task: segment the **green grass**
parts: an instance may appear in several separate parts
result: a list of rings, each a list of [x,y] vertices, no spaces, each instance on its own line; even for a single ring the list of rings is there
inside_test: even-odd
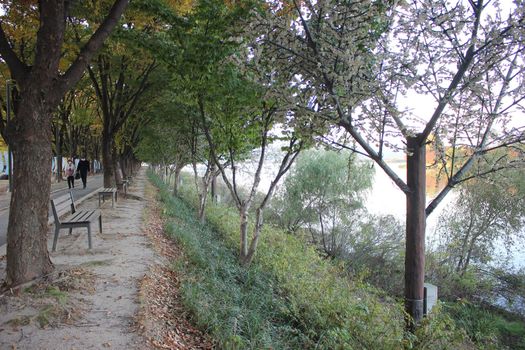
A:
[[[455,303],[447,303],[445,306],[446,310],[455,321],[457,326],[463,329],[466,333],[480,348],[493,349],[498,349],[502,348],[520,350],[525,350],[525,323],[517,321],[510,321],[498,314],[467,302],[457,302]]]
[[[270,275],[256,267],[245,269],[240,266],[233,251],[223,243],[220,236],[209,226],[203,226],[196,220],[194,210],[179,199],[173,197],[158,183],[161,187],[161,197],[165,206],[164,214],[170,219],[166,226],[166,233],[177,241],[184,250],[186,261],[176,263],[173,267],[184,276],[181,292],[185,305],[191,312],[197,325],[214,336],[220,348],[236,349],[287,348],[296,348],[302,345],[300,331],[291,326],[286,314],[284,300],[272,287],[275,283]]]
[[[219,347],[231,349],[290,348],[351,349],[355,348],[388,349],[399,349],[403,336],[401,309],[392,299],[385,303],[363,290],[367,286],[356,286],[342,276],[342,270],[319,257],[315,250],[296,238],[268,228],[263,233],[263,238],[255,262],[248,268],[240,267],[237,258],[238,217],[235,212],[223,207],[210,206],[207,210],[209,224],[203,226],[196,220],[194,209],[180,199],[174,197],[156,177],[152,178],[160,189],[161,199],[164,204],[163,214],[169,218],[166,230],[183,248],[188,264],[179,263],[174,267],[183,271],[185,278],[182,289],[183,297],[186,305],[193,315],[198,326],[212,334],[219,343]]]
[[[249,268],[239,266],[237,256],[239,233],[239,216],[235,209],[210,203],[206,210],[207,224],[202,226],[195,217],[196,198],[190,187],[182,190],[182,199],[173,197],[167,187],[152,172],[149,177],[159,188],[164,214],[167,219],[166,232],[178,242],[185,254],[185,261],[179,261],[174,266],[184,278],[182,285],[183,300],[198,326],[213,336],[219,348],[230,349],[408,349],[471,349],[463,331],[458,331],[449,317],[439,312],[428,318],[417,335],[407,336],[404,331],[404,315],[401,302],[385,297],[384,293],[362,283],[349,280],[341,266],[320,257],[310,244],[275,227],[264,226],[256,258]]]

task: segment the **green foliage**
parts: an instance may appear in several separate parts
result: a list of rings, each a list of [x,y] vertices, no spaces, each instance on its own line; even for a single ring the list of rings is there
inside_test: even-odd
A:
[[[409,335],[407,338],[406,347],[410,349],[427,350],[450,350],[471,349],[475,346],[468,339],[463,329],[458,329],[455,322],[448,313],[444,311],[440,303],[432,309],[432,313],[423,319],[422,323],[414,335]]]
[[[525,323],[522,321],[509,321],[502,316],[465,301],[461,301],[454,303],[446,303],[445,308],[446,312],[454,319],[456,326],[464,330],[467,335],[475,342],[480,349],[501,349],[503,345],[506,349],[525,349]]]
[[[152,104],[150,112],[156,114],[149,124],[141,127],[139,131],[139,135],[140,139],[134,153],[140,160],[154,164],[160,164],[169,165],[173,164],[182,165],[189,163],[191,151],[191,140],[194,138],[192,126],[187,120],[192,114],[186,105],[182,104],[174,91],[162,91],[161,101]]]
[[[387,292],[391,296],[402,296],[404,285],[404,250],[405,244],[403,227],[397,219],[391,216],[384,216],[366,215],[364,219],[355,228],[347,228],[353,232],[349,237],[347,252],[344,254],[343,258],[353,276]]]
[[[261,234],[266,238],[261,242],[256,261],[244,273],[248,275],[253,272],[267,277],[272,284],[264,287],[279,296],[281,317],[285,320],[289,331],[282,333],[297,345],[290,343],[285,347],[296,348],[300,343],[302,348],[319,348],[323,349],[344,348],[363,348],[398,349],[403,335],[403,315],[400,307],[390,305],[393,301],[381,302],[371,289],[363,285],[351,283],[344,275],[343,269],[319,257],[313,248],[299,239],[274,228],[266,227]],[[218,239],[224,240],[226,249],[230,251],[232,263],[236,265],[233,253],[236,249],[239,223],[238,215],[232,210],[226,207],[214,206],[208,208],[207,216],[210,222],[221,235],[215,237],[211,245],[215,247],[219,245]],[[179,222],[177,232],[193,232],[187,236],[198,234],[193,227],[199,227],[188,208],[168,211],[180,216],[180,211],[192,221],[191,225],[183,226]],[[191,258],[192,263],[201,267],[206,266],[215,254],[217,248],[206,248],[202,255]],[[211,240],[211,237],[193,236],[200,246]],[[210,290],[212,284],[206,287],[192,288],[192,292]],[[203,276],[218,269],[207,267],[206,272],[198,276]],[[188,191],[186,199],[195,200]],[[193,297],[207,299],[201,293]],[[191,308],[196,312],[205,308],[201,307]],[[165,194],[166,200],[177,201]],[[207,300],[206,307],[211,308],[211,301]],[[276,308],[266,305],[267,310]],[[217,285],[218,280],[214,280],[213,285]],[[232,281],[227,282],[231,289]],[[229,300],[221,296],[221,300]],[[202,228],[197,231],[202,234]],[[223,304],[221,309],[226,309]],[[226,263],[222,260],[221,265]]]
[[[462,272],[457,272],[454,267],[446,262],[449,257],[448,252],[428,252],[426,259],[426,274],[428,279],[439,286],[439,290],[440,298],[444,300],[453,301],[459,298],[464,298],[468,299],[477,298],[490,298],[490,293],[494,287],[494,280],[492,280],[480,270],[474,267],[470,267],[466,270]]]
[[[200,327],[211,332],[222,348],[231,349],[257,348],[376,349],[430,349],[428,350],[490,348],[495,344],[500,346],[505,338],[512,339],[514,345],[519,346],[523,330],[521,323],[496,318],[497,322],[480,321],[477,326],[472,323],[476,317],[466,317],[458,312],[451,312],[448,304],[443,308],[439,304],[423,322],[415,334],[405,334],[402,307],[370,286],[347,279],[343,264],[320,258],[312,246],[299,238],[267,225],[262,232],[265,238],[261,243],[255,260],[249,269],[240,267],[237,262],[236,253],[239,219],[234,209],[219,205],[209,205],[207,216],[210,224],[202,226],[195,218],[193,207],[198,204],[193,187],[187,185],[182,193],[185,202],[172,196],[158,177],[150,174],[150,178],[159,186],[165,214],[170,223],[167,229],[184,249],[186,262],[179,262],[175,267],[183,272],[184,301]],[[493,339],[494,329],[498,335]],[[479,332],[488,336],[481,338]]]
[[[464,273],[472,263],[485,264],[493,260],[497,242],[504,243],[507,248],[511,247],[517,239],[523,239],[522,229],[525,224],[525,182],[521,172],[517,170],[508,170],[496,175],[492,175],[471,180],[463,184],[454,205],[441,216],[440,220],[441,224],[437,230],[438,236],[444,238],[438,251],[443,251],[450,257],[445,261],[459,273]]]
[[[267,273],[256,267],[245,269],[240,267],[233,251],[223,243],[220,236],[208,226],[203,226],[195,219],[194,210],[178,198],[174,198],[158,178],[152,178],[160,188],[161,200],[165,205],[164,214],[168,220],[166,230],[183,248],[188,263],[179,262],[173,266],[185,276],[181,290],[185,305],[191,311],[197,325],[212,334],[217,341],[220,348],[232,349],[289,348],[302,348],[301,332],[294,327],[285,312],[284,300],[275,287],[275,280]]]
[[[318,223],[320,214],[326,218],[335,216],[340,220],[352,215],[353,212],[362,207],[363,197],[366,190],[370,188],[374,169],[367,164],[356,161],[354,156],[348,152],[338,152],[326,150],[308,150],[299,156],[295,165],[284,182],[284,188],[280,198],[280,203],[276,203],[278,214],[281,218],[279,224],[293,231],[304,225]]]
[[[320,241],[320,245],[326,254],[333,257],[342,255],[350,240],[350,236],[356,232],[355,227],[363,213],[361,212],[365,192],[370,188],[374,170],[367,163],[357,161],[354,155],[345,151],[338,152],[327,150],[308,150],[300,155],[290,174],[285,180],[283,191],[273,203],[273,216],[276,223],[292,232],[308,227],[315,242]]]

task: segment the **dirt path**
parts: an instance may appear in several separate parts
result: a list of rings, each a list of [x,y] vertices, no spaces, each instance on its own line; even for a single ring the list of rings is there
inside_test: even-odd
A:
[[[139,299],[148,298],[138,291],[145,276],[164,260],[153,249],[144,227],[145,189],[146,181],[145,172],[141,171],[128,191],[134,195],[119,200],[114,207],[107,200],[102,207],[104,233],[93,235],[93,251],[87,251],[87,236],[84,229],[75,229],[72,235],[68,235],[66,230],[61,231],[57,251],[50,255],[57,270],[48,280],[44,280],[20,291],[15,295],[7,293],[0,297],[0,349],[143,349],[152,347],[136,329],[145,327],[136,325],[136,316],[143,302]],[[80,210],[98,207],[98,199],[93,197],[82,204]],[[5,276],[5,258],[0,263],[0,279]]]

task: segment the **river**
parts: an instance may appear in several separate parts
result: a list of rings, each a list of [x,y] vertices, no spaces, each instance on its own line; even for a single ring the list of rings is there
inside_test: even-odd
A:
[[[406,204],[405,195],[385,173],[375,164],[375,172],[373,186],[367,196],[365,206],[372,214],[389,214],[404,222],[406,214]],[[524,245],[518,243],[512,248],[510,256],[507,256],[503,242],[498,242],[494,253],[501,259],[507,259],[506,266],[511,270],[525,267],[525,252]],[[440,215],[444,209],[452,205],[455,195],[454,191],[451,191],[443,200],[434,211],[427,219],[427,246],[438,239],[435,234]],[[274,161],[269,161],[263,169],[262,178],[259,187],[259,191],[266,191],[277,170],[279,157],[277,148],[274,148],[270,158]],[[256,166],[253,161],[247,161],[238,166],[238,172],[239,184],[244,187],[250,186]],[[386,160],[401,179],[406,180],[406,170],[403,155],[397,154]],[[431,183],[427,189],[427,204],[436,195],[434,187]],[[203,175],[205,169],[202,165],[198,167],[200,175]],[[192,172],[191,167],[186,167],[184,170]],[[251,159],[257,159],[256,151]],[[280,182],[281,186],[284,180],[284,176]],[[231,172],[227,173],[231,178]]]
[[[378,214],[390,214],[404,222],[406,214],[406,206],[405,195],[385,173],[381,169],[376,166],[376,170],[374,178],[373,187],[367,199],[366,206],[371,213]],[[508,259],[507,267],[510,269],[519,269],[525,267],[525,246],[518,241],[511,250],[509,257],[504,247],[504,243],[501,241],[496,244],[495,254],[501,259]],[[455,194],[452,190],[443,200],[434,211],[427,219],[427,245],[436,240],[436,228],[439,223],[439,217],[443,210],[453,204]],[[394,161],[393,169],[404,181],[406,178],[406,170],[399,158]],[[427,196],[427,204],[432,200],[436,193]],[[522,235],[525,236],[525,228]]]

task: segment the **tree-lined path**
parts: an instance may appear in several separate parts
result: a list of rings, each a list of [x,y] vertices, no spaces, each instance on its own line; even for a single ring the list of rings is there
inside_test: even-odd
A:
[[[163,269],[164,257],[153,248],[158,245],[158,237],[153,242],[151,227],[159,227],[151,221],[151,214],[145,219],[145,206],[151,206],[151,200],[155,194],[145,178],[145,172],[141,171],[128,191],[129,197],[119,199],[114,208],[106,202],[102,207],[103,235],[94,230],[92,251],[87,250],[87,237],[85,229],[75,229],[70,237],[65,230],[61,231],[56,252],[50,253],[57,270],[50,280],[38,280],[17,297],[8,292],[1,295],[0,330],[0,348],[33,349],[149,349],[152,342],[163,343],[164,335],[161,322],[156,322],[157,315],[152,313],[152,304],[158,303],[158,298],[163,297],[158,291],[158,286],[165,286],[158,278],[167,279],[154,273]],[[177,330],[179,344],[193,344],[190,348],[209,347],[201,335],[181,319],[178,323],[184,327]],[[98,208],[98,199],[93,195],[79,206],[79,211]],[[47,239],[49,250],[52,243],[52,226]],[[5,259],[0,263],[1,279],[5,270]],[[157,288],[156,295],[150,294],[152,286]],[[174,296],[163,299],[170,301]],[[145,194],[147,185],[150,189]]]
[[[283,320],[283,332],[258,336],[253,327],[238,333],[251,311],[258,320],[268,306],[243,311],[233,302],[231,315],[206,317],[195,322],[212,333],[221,348],[280,348],[280,336],[293,333],[282,348],[356,348],[355,340],[370,334],[366,348],[381,348],[392,339],[406,338],[401,329],[408,330],[406,341],[428,343],[420,327],[441,328],[426,321],[425,283],[439,284],[443,298],[453,303],[466,298],[482,308],[481,301],[506,299],[510,306],[525,284],[525,272],[511,271],[494,252],[498,240],[503,240],[508,254],[521,238],[525,221],[522,210],[503,210],[523,207],[521,173],[525,165],[525,7],[522,0],[502,2],[489,0],[391,0],[243,1],[204,0],[0,1],[0,75],[5,81],[4,115],[0,119],[0,134],[13,153],[13,188],[8,214],[6,260],[1,293],[49,276],[63,261],[48,250],[49,199],[63,192],[53,193],[48,171],[52,156],[76,155],[102,161],[104,187],[118,187],[145,162],[157,173],[152,179],[158,187],[171,186],[164,202],[179,196],[196,207],[198,223],[189,222],[188,231],[213,219],[213,205],[230,204],[240,222],[231,221],[224,235],[237,230],[233,270],[242,276],[229,281],[240,285],[231,300],[247,306],[243,299],[265,300],[245,292],[250,275],[270,242],[268,232],[290,219],[278,239],[299,237],[318,254],[309,260],[326,259],[341,271],[333,273],[364,291],[363,282],[381,290],[396,301],[383,301],[379,311],[404,299],[404,312],[393,318],[384,314],[355,315],[350,294],[339,303],[319,296],[307,298],[305,288],[266,287],[292,304],[273,308],[290,312],[268,320]],[[389,217],[369,216],[364,209],[366,176],[372,168],[385,174],[404,196],[395,205],[407,207],[403,224]],[[291,181],[310,149],[333,149],[342,155],[340,170],[323,165],[321,153],[309,160],[314,170],[295,184]],[[455,202],[442,220],[439,242],[430,242],[426,219],[457,191],[477,201]],[[206,296],[193,294],[185,303],[196,318]],[[378,340],[377,317],[389,319],[390,339]],[[141,223],[125,211],[113,212],[124,227]],[[399,175],[390,153],[400,153],[406,177]],[[212,292],[229,273],[225,273],[199,291]],[[269,279],[278,278],[284,266],[267,271]],[[187,181],[181,169],[192,166],[193,178]],[[427,191],[433,177],[437,179],[435,193]],[[361,187],[351,183],[359,174],[364,176]],[[243,169],[247,160],[254,166],[250,174]],[[329,173],[317,180],[318,166]],[[468,220],[459,220],[457,214],[469,211]],[[490,186],[494,191],[476,192],[477,188]],[[445,310],[445,316],[456,320],[457,314]],[[270,162],[275,164],[273,175],[266,171]],[[466,329],[465,333],[484,334],[488,332]],[[480,346],[485,341],[464,337]],[[312,320],[312,315],[326,317],[324,321]],[[183,254],[197,254],[201,246]],[[137,257],[130,252],[126,265]],[[295,290],[298,302],[289,302]],[[305,333],[298,337],[297,323]],[[330,314],[338,309],[347,316]],[[492,200],[489,192],[500,192]],[[311,285],[320,282],[312,275]]]

